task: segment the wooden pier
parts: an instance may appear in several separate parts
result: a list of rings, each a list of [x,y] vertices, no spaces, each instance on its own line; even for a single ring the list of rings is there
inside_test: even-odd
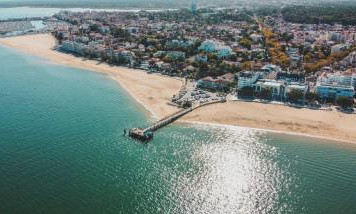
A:
[[[144,142],[147,142],[153,139],[153,133],[159,129],[175,121],[181,117],[187,114],[200,107],[216,103],[224,102],[226,100],[221,100],[217,101],[214,101],[202,104],[181,110],[156,122],[146,128],[142,129],[143,128],[134,128],[130,130],[129,131],[129,136],[135,139],[137,139]]]

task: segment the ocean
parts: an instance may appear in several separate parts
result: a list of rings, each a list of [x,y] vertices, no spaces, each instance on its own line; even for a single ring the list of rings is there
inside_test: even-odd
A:
[[[158,8],[158,9],[130,8],[123,9],[115,8],[89,8],[85,7],[81,8],[80,7],[76,8],[43,8],[29,7],[23,6],[25,7],[19,7],[1,8],[0,6],[0,20],[5,20],[15,18],[25,18],[42,17],[46,17],[51,16],[63,10],[68,10],[74,12],[98,11],[117,12],[139,12],[140,10],[144,10],[153,12],[158,11],[162,11],[163,9]]]
[[[319,139],[280,134],[240,127],[181,124],[173,124],[158,131],[153,141],[145,145],[122,135],[124,129],[149,124],[153,120],[148,112],[141,106],[119,85],[107,75],[53,64],[47,61],[0,46],[0,213],[173,213],[356,213],[356,145],[340,143]]]

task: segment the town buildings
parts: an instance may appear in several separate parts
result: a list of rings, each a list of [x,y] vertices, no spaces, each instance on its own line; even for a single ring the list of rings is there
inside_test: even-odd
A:
[[[353,98],[355,94],[355,89],[353,84],[354,82],[353,75],[349,75],[333,74],[323,73],[318,79],[316,86],[316,91],[320,96],[321,98],[326,99],[336,99],[340,97],[344,97]]]
[[[238,10],[208,10],[204,12],[196,9],[193,2],[190,10],[148,12],[144,11],[136,12],[73,12],[63,11],[54,16],[61,22],[67,22],[68,26],[55,28],[53,33],[61,42],[60,50],[80,56],[98,60],[112,64],[132,67],[173,76],[179,76],[197,80],[197,86],[204,89],[226,91],[233,86],[239,90],[250,88],[257,94],[263,91],[270,91],[272,99],[287,100],[289,94],[296,91],[304,96],[308,93],[317,93],[324,99],[333,99],[341,96],[354,97],[355,77],[356,72],[350,71],[356,67],[356,53],[354,49],[356,40],[356,28],[336,25],[317,25],[297,24],[284,22],[281,17],[265,17],[263,25],[250,18],[242,20]],[[314,70],[310,71],[306,69],[309,64]],[[323,75],[326,71],[328,76]]]
[[[244,72],[240,73],[238,77],[238,81],[237,88],[240,89],[248,87],[253,87],[259,78],[260,78],[261,74],[259,72],[255,72],[247,71],[248,72]]]

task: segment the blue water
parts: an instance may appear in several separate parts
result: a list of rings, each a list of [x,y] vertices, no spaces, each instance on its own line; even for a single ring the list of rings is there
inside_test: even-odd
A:
[[[0,47],[0,213],[356,213],[356,146],[316,139],[274,134],[246,128],[221,127],[175,124],[158,131],[153,141],[145,146],[122,135],[123,129],[147,124],[152,120],[147,112],[139,105],[115,82],[108,76],[102,74],[54,65],[43,60]]]
[[[50,16],[54,14],[59,12],[62,9],[56,8],[37,8],[21,7],[18,7],[14,8],[0,8],[0,20],[4,19],[15,18],[26,18],[37,17]]]
[[[74,12],[95,11],[140,11],[140,9],[110,9],[106,8],[106,9],[89,8],[85,8],[83,4],[83,8],[47,8],[25,7],[21,7],[5,8],[1,8],[0,6],[0,20],[4,20],[12,18],[24,18],[41,17],[45,17],[54,15],[54,14],[59,12],[62,10],[69,10]],[[155,11],[153,10],[151,9],[151,11]]]

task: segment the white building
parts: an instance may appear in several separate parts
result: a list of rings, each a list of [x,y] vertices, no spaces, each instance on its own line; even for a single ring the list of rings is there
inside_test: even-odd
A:
[[[331,54],[337,53],[343,51],[344,51],[350,48],[350,45],[346,44],[340,44],[332,46],[331,50]]]
[[[276,97],[283,95],[284,89],[285,87],[283,82],[274,80],[268,80],[262,79],[264,80],[259,80],[255,85],[255,90],[256,92],[260,92],[264,89],[270,89],[272,94],[272,96]]]
[[[264,66],[259,70],[266,73],[276,72],[280,72],[282,71],[281,67],[276,65],[270,64]]]
[[[258,34],[251,34],[250,37],[254,43],[255,43],[259,42],[263,40],[263,36]]]
[[[353,75],[344,75],[338,72],[337,73],[329,74],[324,73],[318,78],[318,82],[322,83],[323,84],[333,85],[342,86],[353,86]]]
[[[343,96],[352,98],[355,94],[354,83],[353,75],[343,75],[336,73],[338,74],[329,74],[323,73],[318,79],[316,87],[316,92],[323,98],[327,98],[334,99]]]
[[[247,87],[253,87],[256,82],[260,77],[260,73],[256,72],[252,72],[248,71],[249,72],[243,72],[239,75],[238,80],[238,89],[241,89]]]

